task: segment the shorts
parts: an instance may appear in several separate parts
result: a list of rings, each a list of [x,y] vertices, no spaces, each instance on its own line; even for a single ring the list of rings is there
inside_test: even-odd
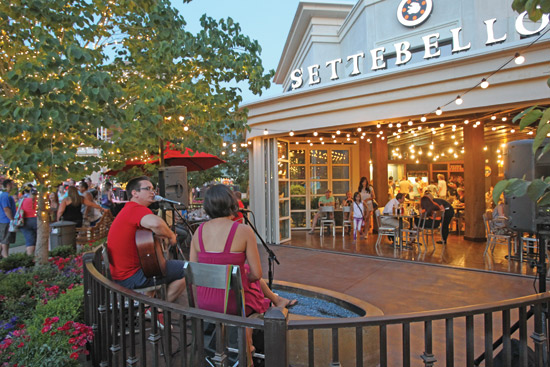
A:
[[[144,288],[162,284],[169,284],[174,281],[185,277],[184,266],[185,262],[180,260],[166,260],[166,276],[162,277],[162,276],[155,279],[146,277],[141,268],[130,277],[123,280],[115,280],[115,282],[124,287],[130,289]]]
[[[0,244],[10,244],[15,243],[16,237],[16,233],[14,232],[9,232],[9,223],[0,223]]]

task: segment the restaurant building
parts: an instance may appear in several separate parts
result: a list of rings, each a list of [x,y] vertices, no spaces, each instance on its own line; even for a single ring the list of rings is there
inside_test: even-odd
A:
[[[512,119],[529,105],[550,105],[550,90],[546,82],[550,75],[550,31],[548,14],[536,24],[511,9],[511,1],[493,0],[360,0],[356,2],[303,2],[299,3],[273,82],[282,85],[282,95],[245,105],[249,109],[250,187],[251,205],[259,231],[268,243],[282,243],[292,239],[292,230],[309,229],[320,198],[329,188],[338,201],[342,201],[347,191],[356,192],[361,176],[371,178],[380,206],[388,201],[388,177],[431,180],[439,173],[464,177],[466,194],[466,239],[479,240],[485,237],[481,216],[485,209],[485,192],[503,177],[503,144],[513,140],[533,138],[533,129],[520,130]]]

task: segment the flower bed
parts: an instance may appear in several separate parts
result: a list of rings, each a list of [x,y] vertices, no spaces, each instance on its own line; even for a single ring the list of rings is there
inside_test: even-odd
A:
[[[94,337],[90,326],[84,325],[82,278],[83,280],[82,255],[67,255],[66,249],[61,249],[51,257],[47,265],[29,266],[29,259],[32,265],[32,259],[23,254],[16,254],[0,261],[0,314],[0,366],[79,366],[78,357],[87,354],[86,345]]]

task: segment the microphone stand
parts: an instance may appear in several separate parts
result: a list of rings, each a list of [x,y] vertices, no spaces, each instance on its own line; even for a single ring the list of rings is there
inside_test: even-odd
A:
[[[245,224],[249,225],[253,230],[256,235],[260,240],[260,241],[268,255],[268,287],[272,290],[273,276],[273,261],[280,265],[280,264],[275,254],[268,246],[258,232],[256,228],[250,221],[246,213],[242,212]]]

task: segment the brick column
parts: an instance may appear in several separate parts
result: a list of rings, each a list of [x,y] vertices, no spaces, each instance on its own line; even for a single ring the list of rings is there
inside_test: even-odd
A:
[[[470,124],[464,126],[464,170],[465,192],[465,239],[473,241],[485,241],[485,231],[482,216],[485,211],[485,178],[484,173],[485,159],[481,158],[485,156],[483,149],[485,144],[484,137],[484,123],[475,128]]]

